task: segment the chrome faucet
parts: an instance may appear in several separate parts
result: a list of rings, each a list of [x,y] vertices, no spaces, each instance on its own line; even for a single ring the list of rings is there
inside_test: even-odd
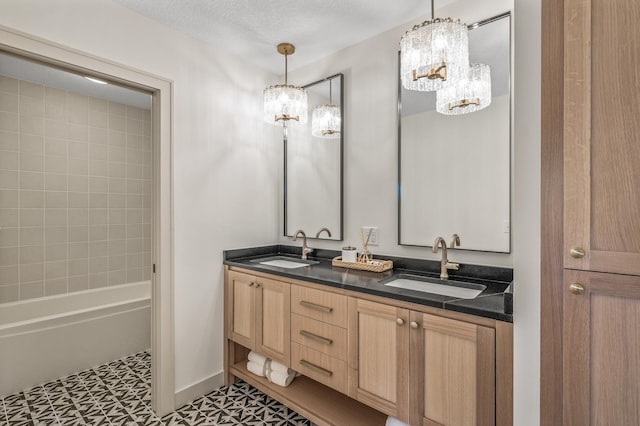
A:
[[[441,270],[440,278],[444,280],[449,279],[448,272],[449,269],[454,270],[459,270],[459,264],[457,263],[449,262],[447,255],[447,246],[445,240],[441,237],[437,237],[435,241],[432,249],[433,253],[437,253],[440,245],[442,247]],[[456,242],[455,237],[452,245]],[[459,236],[457,240],[459,242]]]
[[[301,234],[303,238],[302,251],[301,259],[306,260],[307,260],[307,255],[312,252],[313,252],[313,249],[308,247],[307,242],[307,237],[305,233],[302,229],[296,231],[293,237],[293,241],[296,241],[299,234],[300,235]]]
[[[316,238],[320,238],[319,237],[322,232],[326,232],[329,238],[332,237],[331,231],[328,228],[324,227],[323,226],[316,234]]]

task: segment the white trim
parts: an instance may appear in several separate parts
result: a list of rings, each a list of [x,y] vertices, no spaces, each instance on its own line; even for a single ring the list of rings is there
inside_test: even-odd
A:
[[[224,372],[219,372],[200,381],[176,391],[175,396],[176,407],[179,408],[196,399],[224,385]]]
[[[42,62],[131,86],[151,92],[153,97],[152,116],[153,127],[152,136],[153,142],[154,200],[153,262],[156,266],[156,273],[152,275],[152,334],[151,338],[152,356],[152,406],[157,415],[161,416],[175,410],[174,345],[173,272],[173,242],[172,137],[172,116],[173,81],[125,66],[0,25],[0,49],[9,52]]]

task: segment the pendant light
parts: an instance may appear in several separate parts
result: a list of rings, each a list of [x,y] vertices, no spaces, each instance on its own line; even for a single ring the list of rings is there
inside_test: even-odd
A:
[[[329,83],[329,103],[314,107],[312,114],[312,135],[316,137],[330,139],[336,139],[340,137],[341,119],[340,107],[332,103],[332,81],[330,78]]]
[[[276,50],[281,54],[285,56],[285,80],[284,84],[271,86],[264,89],[264,120],[268,123],[276,125],[282,123],[285,128],[287,124],[297,123],[301,124],[307,122],[307,112],[308,96],[306,90],[300,87],[288,84],[287,70],[288,64],[287,57],[295,52],[295,46],[289,43],[279,43]]]
[[[475,63],[470,65],[468,78],[461,81],[457,84],[437,91],[436,98],[436,108],[437,112],[447,115],[460,115],[482,110],[491,104],[491,82],[490,67],[485,64]]]
[[[467,77],[469,65],[468,40],[468,27],[459,20],[434,18],[434,0],[431,0],[431,19],[415,26],[404,34],[400,41],[401,57],[401,80],[404,88],[409,90],[426,91],[434,91],[453,84]]]

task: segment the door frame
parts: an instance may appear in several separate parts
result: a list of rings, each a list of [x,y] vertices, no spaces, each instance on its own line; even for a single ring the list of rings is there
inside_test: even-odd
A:
[[[173,243],[172,132],[172,105],[173,81],[138,70],[77,50],[0,25],[0,50],[56,67],[93,76],[150,92],[152,97],[153,205],[152,256],[155,271],[151,276],[151,308],[152,408],[159,417],[174,411],[175,407],[173,278]]]
[[[545,426],[563,425],[563,347],[562,343],[563,269],[563,217],[564,195],[563,177],[564,157],[563,152],[564,102],[564,0],[542,0],[541,37],[541,176],[541,254],[540,371],[540,425]]]

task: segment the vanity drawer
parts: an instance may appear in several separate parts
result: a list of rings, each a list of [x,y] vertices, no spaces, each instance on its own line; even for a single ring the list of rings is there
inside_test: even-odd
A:
[[[291,313],[291,339],[292,341],[311,348],[328,355],[346,361],[347,359],[347,330],[342,328],[309,318]]]
[[[341,327],[346,328],[347,324],[347,298],[343,295],[305,287],[295,285],[291,287],[291,312]]]
[[[346,394],[348,390],[347,369],[347,362],[332,357],[305,346],[292,342],[291,345],[291,368],[300,373],[316,381],[332,388],[338,391]]]

